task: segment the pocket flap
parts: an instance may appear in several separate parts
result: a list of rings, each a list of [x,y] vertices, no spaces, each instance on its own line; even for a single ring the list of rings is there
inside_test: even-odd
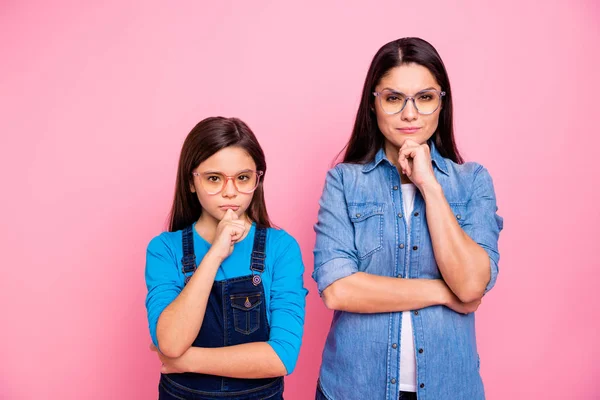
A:
[[[365,204],[353,205],[348,205],[348,211],[349,217],[352,222],[360,222],[366,219],[375,215],[383,215],[383,205],[374,203],[369,203]]]
[[[230,298],[233,309],[234,308],[245,311],[249,311],[255,308],[262,303],[262,298],[261,293],[251,293],[247,294],[241,294],[231,295]]]

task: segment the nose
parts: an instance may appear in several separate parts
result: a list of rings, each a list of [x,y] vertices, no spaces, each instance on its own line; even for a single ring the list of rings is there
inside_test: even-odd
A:
[[[236,196],[236,192],[237,192],[236,188],[233,182],[233,178],[227,178],[225,185],[222,192],[222,196],[228,198],[232,198]]]
[[[407,102],[404,108],[401,113],[401,119],[405,121],[413,121],[417,119],[419,115],[418,111],[414,102],[414,99],[410,98],[409,98],[405,101]]]

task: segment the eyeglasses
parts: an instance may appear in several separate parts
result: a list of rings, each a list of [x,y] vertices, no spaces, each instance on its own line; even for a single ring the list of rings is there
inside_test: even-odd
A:
[[[243,171],[233,176],[228,176],[218,172],[209,172],[203,173],[193,172],[192,175],[198,177],[201,185],[208,195],[214,195],[222,192],[226,186],[228,181],[231,179],[236,190],[241,193],[248,194],[256,190],[260,180],[260,177],[265,173],[262,171],[256,171],[246,170],[248,171]]]
[[[424,115],[428,115],[433,113],[440,107],[442,97],[446,95],[446,93],[442,91],[432,90],[424,90],[419,92],[413,96],[408,96],[401,92],[386,89],[380,92],[373,92],[373,95],[378,98],[382,109],[386,114],[391,115],[399,113],[404,109],[409,99],[412,100],[414,106],[418,113]]]

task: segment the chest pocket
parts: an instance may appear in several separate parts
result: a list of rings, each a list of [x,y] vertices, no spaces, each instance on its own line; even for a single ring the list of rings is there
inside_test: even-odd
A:
[[[231,305],[233,309],[234,328],[237,332],[248,335],[256,331],[260,328],[260,313],[262,301],[262,297],[260,292],[256,293],[238,294],[230,296]]]
[[[466,218],[466,204],[462,203],[449,203],[451,209],[457,221],[462,228],[467,222]]]
[[[349,217],[353,224],[355,233],[354,238],[357,254],[359,259],[363,259],[370,256],[375,252],[382,249],[383,245],[383,229],[384,205],[380,203],[364,203],[360,204],[352,204],[348,205],[348,211]]]

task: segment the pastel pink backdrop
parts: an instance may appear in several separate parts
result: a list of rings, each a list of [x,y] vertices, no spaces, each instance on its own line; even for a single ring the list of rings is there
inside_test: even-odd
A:
[[[298,239],[303,250],[309,294],[304,342],[296,372],[286,380],[286,400],[310,399],[314,394],[321,352],[331,315],[321,303],[312,278],[313,225],[326,170],[349,136],[365,74],[374,52],[387,41],[405,36],[421,36],[436,46],[445,61],[454,88],[457,141],[467,159],[482,162],[492,173],[505,226],[501,239],[500,277],[495,290],[485,297],[477,316],[478,341],[488,399],[591,399],[600,397],[599,368],[599,264],[598,122],[600,11],[596,1],[503,2],[389,1],[220,2],[102,1],[0,1],[0,162],[2,215],[0,285],[0,399],[156,399],[159,362],[150,351],[144,305],[144,259],[147,242],[164,228],[172,197],[177,159],[183,139],[196,122],[210,115],[240,116],[253,128],[266,151],[269,167],[265,190],[272,219]]]

